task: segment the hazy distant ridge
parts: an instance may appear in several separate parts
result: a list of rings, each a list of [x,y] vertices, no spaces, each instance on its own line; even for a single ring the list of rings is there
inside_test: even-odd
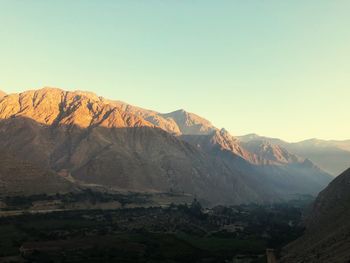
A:
[[[248,143],[252,143],[255,141],[265,141],[270,143],[273,145],[278,145],[283,147],[290,152],[298,155],[304,158],[307,158],[326,171],[333,175],[337,175],[347,169],[350,165],[350,140],[339,141],[335,140],[328,140],[311,139],[299,142],[293,143],[289,143],[279,139],[260,136],[255,134],[251,134],[247,135],[238,137],[242,142]]]

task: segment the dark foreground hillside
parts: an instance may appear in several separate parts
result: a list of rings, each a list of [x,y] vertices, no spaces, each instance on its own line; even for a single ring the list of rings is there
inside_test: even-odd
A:
[[[301,201],[266,206],[252,205],[246,205],[226,207],[220,206],[209,209],[203,209],[198,201],[194,200],[190,205],[171,205],[166,207],[130,208],[107,210],[85,210],[45,212],[41,211],[20,213],[11,215],[10,211],[0,211],[0,262],[257,262],[266,262],[266,248],[273,248],[277,250],[292,240],[296,239],[303,231],[297,226],[301,219],[301,212],[305,203]],[[14,200],[10,198],[10,202],[15,205]]]
[[[319,194],[313,206],[313,210],[308,217],[306,224],[306,233],[300,238],[286,247],[284,251],[284,256],[281,262],[300,263],[330,263],[346,263],[350,262],[350,168],[329,184],[329,186]]]

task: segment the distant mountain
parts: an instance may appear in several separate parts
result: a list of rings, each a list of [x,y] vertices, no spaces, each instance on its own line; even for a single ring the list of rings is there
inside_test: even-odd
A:
[[[273,164],[275,165],[284,164],[299,163],[304,161],[304,159],[288,152],[286,149],[277,144],[273,144],[267,141],[263,140],[253,140],[246,142],[241,142],[241,145],[249,151],[257,156],[259,156],[261,160],[257,163],[264,164]]]
[[[329,147],[335,147],[346,151],[350,151],[350,140],[342,140],[344,141],[336,140],[325,140],[313,139],[309,139],[311,140],[306,140],[298,143],[306,146]]]
[[[277,138],[275,138],[267,137],[252,133],[253,134],[249,134],[241,136],[237,136],[238,139],[242,142],[260,141],[265,141],[270,143],[274,145],[278,145],[282,147],[286,147],[284,146],[288,144],[289,143]]]
[[[293,194],[314,194],[321,190],[329,181],[329,176],[310,163],[304,161],[292,162],[292,155],[276,147],[273,153],[279,156],[273,159],[267,148],[254,153],[249,151],[234,137],[224,130],[218,130],[208,121],[194,114],[182,110],[163,114],[133,106],[119,101],[111,101],[89,92],[78,91],[70,92],[52,88],[45,88],[6,96],[0,99],[0,150],[12,153],[17,158],[25,160],[45,169],[50,169],[59,174],[63,174],[80,184],[93,184],[124,191],[159,192],[185,192],[214,204],[221,203],[233,204],[255,202],[270,202],[284,199]]]
[[[163,117],[171,119],[175,121],[178,126],[181,133],[181,134],[186,135],[192,134],[193,135],[202,135],[209,134],[216,130],[216,128],[207,120],[195,114],[187,112],[186,111],[181,109],[182,110],[180,110],[165,114],[162,114]]]
[[[208,135],[183,135],[180,138],[188,142],[212,156],[216,158],[224,161],[226,165],[245,174],[245,179],[255,185],[259,185],[269,191],[276,193],[282,198],[287,199],[293,197],[297,194],[308,194],[317,195],[331,180],[331,176],[316,166],[310,161],[292,154],[279,146],[274,146],[266,142],[250,144],[243,143],[223,129]],[[249,175],[257,175],[253,178]]]
[[[350,166],[350,140],[339,141],[333,140],[328,141],[324,140],[312,139],[294,143],[289,143],[279,139],[260,136],[253,134],[238,137],[239,140],[243,142],[262,141],[267,141],[273,145],[277,145],[281,146],[291,153],[296,154],[304,158],[308,158],[318,166],[333,175],[337,175],[344,171],[348,167]]]
[[[329,141],[313,139],[309,140],[291,144],[287,146],[287,149],[292,152],[310,159],[311,160],[320,167],[334,175],[338,175],[350,166],[350,141]]]
[[[306,220],[306,231],[303,236],[286,247],[283,253],[283,257],[281,262],[287,263],[310,262],[320,263],[337,262],[341,263],[346,262],[350,262],[350,177],[350,169],[348,169],[331,182],[327,188],[320,193],[315,202],[311,213]]]
[[[257,157],[242,147],[237,139],[231,135],[224,129],[218,130],[218,129],[208,134],[200,135],[196,134],[192,134],[182,135],[180,138],[190,143],[200,149],[210,153],[226,151],[253,163],[255,163]]]
[[[190,113],[182,109],[172,112],[163,114],[155,111],[140,108],[120,101],[115,101],[115,103],[122,108],[125,112],[131,113],[143,118],[158,127],[170,133],[177,135],[182,135],[193,134],[200,135],[209,134],[217,129],[207,120],[193,113]]]

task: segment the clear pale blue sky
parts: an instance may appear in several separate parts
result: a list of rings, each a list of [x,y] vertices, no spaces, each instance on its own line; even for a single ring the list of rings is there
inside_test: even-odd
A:
[[[219,127],[224,127],[236,135],[254,132],[262,135],[278,137],[291,141],[315,137],[327,139],[350,139],[350,1],[294,0],[257,1],[183,0],[109,0],[69,0],[65,1],[33,0],[0,0],[0,88],[7,92],[15,92],[46,86],[53,86],[71,90],[90,90],[108,98],[123,100],[129,103],[163,112],[167,112],[182,108],[205,117]]]

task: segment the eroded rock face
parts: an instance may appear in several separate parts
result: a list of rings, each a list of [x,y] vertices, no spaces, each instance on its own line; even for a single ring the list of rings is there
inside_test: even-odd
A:
[[[64,91],[59,89],[45,88],[44,89],[29,91],[17,94],[12,94],[3,98],[0,102],[0,118],[5,119],[19,117],[27,117],[39,123],[47,125],[75,125],[81,128],[86,128],[94,126],[98,126],[110,128],[115,127],[121,128],[124,127],[154,127],[151,123],[137,116],[124,111],[116,105],[110,103],[92,93],[80,92],[81,91],[74,92]]]

